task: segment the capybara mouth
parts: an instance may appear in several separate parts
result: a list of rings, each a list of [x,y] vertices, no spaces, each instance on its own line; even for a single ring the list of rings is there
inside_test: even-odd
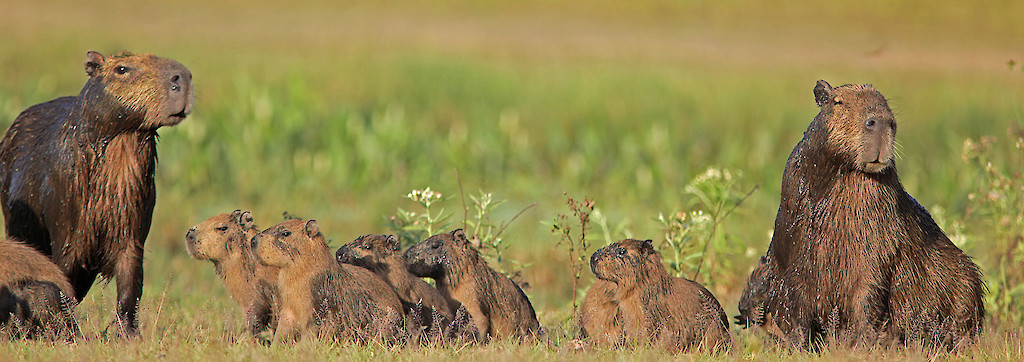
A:
[[[863,167],[863,171],[870,173],[878,173],[884,170],[889,166],[890,162],[866,162]]]

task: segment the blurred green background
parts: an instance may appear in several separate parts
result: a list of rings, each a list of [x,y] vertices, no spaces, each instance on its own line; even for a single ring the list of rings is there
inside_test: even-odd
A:
[[[252,210],[261,227],[279,222],[283,211],[317,221],[336,247],[362,234],[386,232],[385,217],[416,206],[403,195],[428,186],[453,198],[444,205],[462,224],[456,168],[467,194],[482,189],[509,201],[494,217],[505,220],[535,201],[538,205],[517,219],[503,235],[510,242],[509,257],[529,265],[522,272],[534,304],[548,326],[565,318],[572,293],[565,252],[555,249],[559,238],[543,223],[568,210],[563,194],[592,198],[611,224],[628,223],[628,235],[659,240],[663,234],[657,214],[690,210],[695,203],[682,187],[710,166],[741,172],[740,189],[761,186],[721,227],[726,237],[743,246],[742,252],[728,255],[731,267],[711,271],[714,280],[705,281],[731,316],[750,268],[767,247],[779,199],[781,174],[788,155],[817,111],[811,91],[818,78],[834,84],[871,83],[889,99],[899,121],[900,174],[906,189],[928,209],[941,208],[950,219],[962,218],[971,204],[966,195],[980,187],[980,172],[960,159],[964,139],[990,135],[1005,138],[1007,128],[1023,119],[1024,73],[1009,61],[1024,61],[1024,2],[902,1],[621,1],[605,0],[289,2],[256,1],[42,1],[4,2],[0,16],[0,123],[5,129],[23,108],[60,96],[77,94],[86,79],[82,65],[86,51],[153,53],[183,62],[194,73],[195,111],[183,124],[160,131],[157,208],[147,246],[143,322],[158,334],[177,319],[241,330],[241,320],[209,265],[189,259],[182,238],[188,228],[214,214],[240,208]],[[113,285],[90,293],[79,317],[109,322]],[[999,143],[992,161],[1008,167],[1022,152],[1006,141]],[[967,251],[986,267],[988,259],[983,242]],[[965,232],[982,241],[987,230],[968,221]],[[234,320],[196,322],[200,310],[224,312],[199,318]],[[595,247],[604,245],[606,235],[592,229]],[[160,307],[186,310],[158,319]]]

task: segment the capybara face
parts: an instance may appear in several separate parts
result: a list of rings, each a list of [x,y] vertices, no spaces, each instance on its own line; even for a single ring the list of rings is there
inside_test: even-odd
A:
[[[814,90],[815,100],[821,108],[819,115],[828,128],[828,143],[835,148],[833,151],[852,164],[855,169],[869,173],[878,173],[892,165],[895,153],[894,144],[896,129],[896,122],[884,96],[871,85],[844,85],[833,89],[826,81],[819,80]]]
[[[404,254],[409,272],[420,277],[428,277],[436,279],[442,278],[445,272],[446,267],[450,268],[450,259],[449,254],[452,249],[460,247],[471,247],[468,239],[462,229],[458,229],[450,233],[444,233],[432,236],[425,240],[417,244],[410,247]]]
[[[233,212],[216,215],[192,227],[186,234],[186,245],[188,252],[193,258],[201,260],[221,260],[227,257],[233,249],[245,246],[250,240],[245,239],[246,231],[253,227],[254,219],[249,211],[236,210]]]
[[[144,114],[142,123],[134,126],[140,129],[155,129],[162,126],[172,126],[181,122],[192,111],[192,75],[188,69],[176,61],[147,54],[138,54],[124,53],[107,58],[97,52],[88,52],[85,64],[86,72],[92,77],[86,85],[87,91],[83,93],[86,97],[86,102],[101,99],[111,105],[119,104],[124,111]]]
[[[355,265],[366,268],[371,268],[376,265],[385,263],[384,259],[400,251],[398,238],[393,235],[379,235],[371,234],[362,236],[353,241],[341,247],[336,251],[336,255],[338,262]]]
[[[596,251],[591,258],[591,270],[598,278],[620,284],[624,282],[633,283],[641,279],[645,279],[656,266],[652,265],[652,261],[660,263],[660,255],[653,247],[651,240],[643,240],[628,239],[608,245]]]
[[[290,219],[263,231],[252,239],[252,248],[256,253],[257,259],[264,265],[279,267],[283,268],[291,265],[298,259],[304,256],[309,257],[315,254],[318,250],[328,248],[315,220],[304,221],[299,219]]]

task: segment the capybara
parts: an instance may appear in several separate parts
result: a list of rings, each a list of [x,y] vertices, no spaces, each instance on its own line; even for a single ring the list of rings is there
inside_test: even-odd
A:
[[[585,338],[598,344],[617,345],[624,342],[624,331],[618,305],[615,299],[616,284],[605,280],[597,279],[587,292],[580,307],[579,318],[579,338]]]
[[[448,328],[454,318],[453,310],[438,290],[431,286],[420,278],[411,274],[407,269],[405,260],[400,251],[399,239],[393,235],[382,235],[370,234],[362,236],[347,244],[340,247],[336,252],[336,256],[339,262],[353,265],[365,268],[373,272],[393,287],[401,299],[408,305],[415,306],[419,317],[418,324],[427,327],[428,335],[441,335],[447,333],[437,328],[430,328],[435,326]],[[435,313],[440,318],[433,318]]]
[[[13,239],[0,239],[0,254],[6,260],[0,264],[0,335],[8,337],[37,338],[59,340],[72,340],[80,333],[73,312],[76,303],[73,290],[62,271],[46,257],[33,248]]]
[[[463,305],[467,310],[478,328],[478,340],[485,341],[491,338],[521,338],[529,336],[539,336],[542,332],[534,310],[526,295],[514,281],[490,268],[469,240],[461,228],[451,232],[435,235],[407,249],[404,254],[409,271],[416,276],[434,278],[438,289],[454,310]]]
[[[122,54],[107,58],[96,52],[88,52],[84,68],[90,77],[78,96],[64,97],[29,107],[17,117],[0,143],[0,202],[5,219],[7,235],[22,240],[48,256],[64,271],[79,301],[84,298],[98,275],[116,279],[117,294],[116,321],[119,332],[127,336],[138,335],[136,312],[143,285],[143,246],[151,225],[154,206],[157,128],[179,124],[192,110],[192,76],[188,69],[176,61],[147,54]]]
[[[618,305],[626,343],[631,345],[658,344],[677,351],[689,351],[696,348],[712,351],[730,347],[731,339],[728,329],[728,320],[717,299],[706,289],[694,281],[670,275],[661,261],[660,253],[655,250],[650,240],[625,239],[597,250],[591,257],[591,270],[600,279],[615,283],[614,300]]]
[[[846,85],[835,88],[819,79],[813,92],[820,110],[789,157],[783,174],[781,200],[767,257],[766,279],[751,281],[767,283],[765,313],[793,345],[811,347],[834,341],[850,344],[904,344],[914,340],[927,345],[951,348],[974,339],[981,333],[984,314],[982,274],[976,264],[947,238],[926,210],[904,190],[897,175],[894,156],[895,119],[883,95],[871,85]]]
[[[252,335],[257,335],[268,328],[273,329],[276,324],[275,300],[277,295],[277,283],[279,268],[264,265],[257,261],[251,249],[251,239],[259,232],[254,225],[254,219],[250,211],[236,210],[230,213],[224,213],[211,217],[191,228],[186,235],[186,248],[194,259],[211,261],[232,298],[241,305],[244,311],[247,328]]]
[[[280,268],[278,282],[280,297],[280,313],[274,339],[275,343],[295,340],[304,336],[317,337],[321,336],[362,342],[372,340],[390,344],[403,341],[405,337],[403,306],[398,296],[392,288],[370,271],[354,266],[344,267],[337,262],[315,220],[289,219],[260,233],[252,239],[252,247],[261,263]]]

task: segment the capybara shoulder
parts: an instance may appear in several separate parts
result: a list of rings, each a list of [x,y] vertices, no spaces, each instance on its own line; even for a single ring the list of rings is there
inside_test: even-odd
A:
[[[660,255],[654,248],[650,240],[627,239],[609,245],[596,251],[591,258],[591,269],[598,278],[615,284],[614,295],[627,343],[634,345],[653,343],[663,345],[671,349],[685,351],[700,348],[712,351],[730,347],[731,339],[728,329],[728,321],[717,299],[706,289],[691,280],[671,276],[662,264]]]
[[[479,339],[484,340],[491,338],[520,338],[528,336],[537,336],[542,332],[534,310],[526,295],[516,283],[490,268],[470,241],[462,229],[458,229],[451,232],[435,235],[407,249],[404,254],[409,271],[416,276],[434,278],[438,289],[452,307],[461,305],[467,309],[478,329]]]
[[[89,52],[84,66],[89,78],[78,96],[60,98],[29,107],[16,118],[0,143],[0,200],[8,236],[21,240],[47,255],[64,271],[79,300],[83,299],[98,275],[117,280],[117,326],[123,335],[137,335],[136,310],[142,291],[142,249],[151,225],[155,198],[156,143],[158,127],[179,124],[192,110],[192,74],[177,61],[146,54],[125,53],[107,58],[96,52]]]
[[[274,326],[276,322],[274,308],[277,290],[278,267],[264,266],[256,260],[249,241],[258,233],[251,211],[236,210],[232,212],[213,216],[191,228],[186,234],[186,249],[194,259],[211,261],[230,295],[243,309],[248,330],[254,335]]]
[[[16,240],[8,238],[0,240],[0,254],[7,260],[0,264],[0,333],[12,337],[37,338],[57,340],[69,340],[75,338],[79,333],[73,312],[76,303],[73,290],[61,270],[46,257],[34,249]]]
[[[751,278],[747,290],[754,291],[767,287],[764,315],[796,346],[810,346],[834,340],[856,344],[923,342],[928,345],[953,346],[964,340],[973,340],[980,332],[984,315],[981,276],[977,265],[948,239],[930,216],[904,189],[899,180],[894,158],[896,120],[884,96],[871,85],[846,85],[834,88],[825,81],[818,81],[812,92],[820,110],[789,157],[783,175],[781,200],[769,249],[765,278]]]

